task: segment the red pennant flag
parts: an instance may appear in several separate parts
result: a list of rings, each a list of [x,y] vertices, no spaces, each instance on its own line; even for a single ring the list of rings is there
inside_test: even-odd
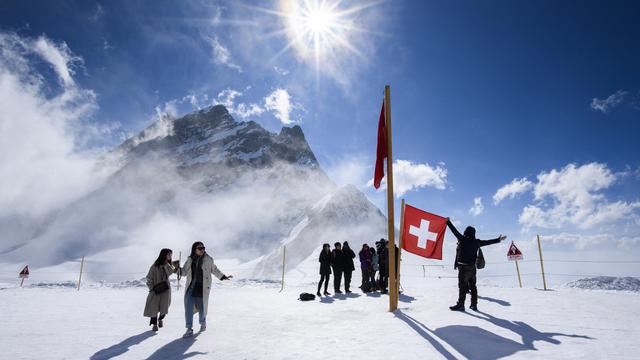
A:
[[[409,205],[405,205],[402,233],[402,246],[404,250],[423,257],[442,260],[442,252],[447,220],[446,218],[420,210]]]
[[[376,160],[374,178],[374,186],[377,190],[380,186],[381,181],[384,177],[384,159],[388,157],[387,146],[387,136],[385,116],[385,112],[384,101],[383,103],[379,119],[378,129],[377,144]]]

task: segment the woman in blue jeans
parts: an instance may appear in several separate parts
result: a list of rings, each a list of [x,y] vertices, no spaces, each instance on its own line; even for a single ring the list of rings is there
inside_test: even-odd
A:
[[[186,276],[187,280],[186,282],[184,303],[185,307],[185,320],[187,329],[183,337],[187,338],[193,336],[193,319],[194,313],[199,313],[200,332],[206,331],[206,316],[208,312],[208,301],[212,282],[211,273],[221,280],[229,280],[233,276],[226,276],[217,268],[212,257],[205,252],[205,245],[201,242],[195,242],[192,246],[191,254],[185,263],[182,271]]]

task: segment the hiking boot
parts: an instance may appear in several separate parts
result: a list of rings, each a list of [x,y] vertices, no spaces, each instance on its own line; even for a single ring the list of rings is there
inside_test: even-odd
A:
[[[201,324],[200,329],[199,331],[202,332],[206,331],[206,324]]]
[[[153,324],[152,331],[157,332],[158,330],[158,326],[155,324]]]
[[[463,304],[457,304],[448,308],[453,311],[460,311],[464,312],[465,310],[465,308]]]
[[[183,336],[183,338],[189,338],[193,336],[193,330],[192,328],[188,328]]]
[[[470,309],[476,312],[478,312],[478,309],[476,304],[472,304],[470,307]]]

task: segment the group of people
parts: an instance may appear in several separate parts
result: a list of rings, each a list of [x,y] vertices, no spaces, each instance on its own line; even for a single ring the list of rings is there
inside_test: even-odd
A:
[[[153,326],[152,330],[156,331],[163,326],[163,321],[169,310],[171,299],[171,294],[169,278],[172,274],[178,274],[186,277],[186,282],[184,298],[185,323],[186,331],[183,337],[187,338],[193,336],[193,320],[194,314],[199,313],[200,332],[206,331],[206,316],[208,312],[208,302],[211,289],[212,279],[211,274],[223,281],[233,278],[222,273],[215,264],[213,258],[206,253],[204,243],[196,242],[192,245],[191,254],[181,268],[179,261],[172,261],[172,249],[162,249],[157,259],[150,268],[146,278],[146,284],[149,289],[144,311],[144,316],[150,318],[149,326]]]
[[[453,268],[458,270],[458,284],[459,290],[457,303],[449,309],[453,311],[466,311],[464,306],[467,293],[471,292],[471,309],[477,311],[478,294],[476,283],[476,263],[480,247],[501,242],[507,238],[504,234],[493,240],[480,240],[476,238],[476,231],[474,227],[468,226],[462,235],[456,228],[447,217],[447,226],[458,240]],[[352,273],[355,269],[353,260],[356,256],[346,241],[342,244],[336,242],[332,251],[328,243],[323,244],[323,248],[319,256],[321,278],[317,290],[317,295],[321,296],[321,288],[324,283],[324,295],[332,295],[328,291],[329,280],[333,268],[334,280],[334,292],[338,294],[343,292],[340,289],[342,275],[344,275],[346,293],[351,293],[350,288]],[[362,274],[361,290],[366,293],[379,290],[383,293],[388,293],[389,261],[389,242],[383,238],[376,242],[375,247],[371,247],[367,244],[363,244],[359,254],[359,258]],[[396,246],[395,266],[397,275],[398,257],[398,250]]]

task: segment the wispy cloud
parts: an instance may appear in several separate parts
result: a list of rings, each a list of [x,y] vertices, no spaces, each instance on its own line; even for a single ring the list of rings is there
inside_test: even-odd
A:
[[[215,36],[209,40],[212,47],[214,64],[223,65],[242,73],[242,68],[238,65],[234,63],[230,52],[227,47],[222,44],[217,36]]]
[[[482,198],[480,197],[475,197],[474,200],[474,205],[469,209],[469,213],[474,216],[477,216],[483,213],[484,209],[484,205],[482,203]]]
[[[599,111],[605,114],[609,112],[612,109],[620,105],[625,99],[629,92],[622,90],[618,90],[613,94],[604,99],[593,98],[590,105],[593,110]]]
[[[294,123],[290,116],[293,106],[291,101],[291,97],[287,90],[280,88],[278,88],[275,90],[264,99],[265,107],[266,109],[274,112],[276,117],[284,124],[287,125]]]
[[[494,204],[496,205],[506,198],[514,199],[518,194],[526,192],[533,187],[533,183],[531,182],[525,177],[520,179],[513,179],[512,182],[504,186],[497,190],[493,197]]]
[[[250,102],[239,102],[236,100],[244,96],[243,92],[228,88],[219,93],[212,103],[217,104],[222,104],[233,114],[238,116],[244,119],[253,116],[257,116],[269,111],[284,125],[290,125],[296,122],[291,117],[291,113],[297,105],[292,101],[292,97],[286,89],[278,88],[273,91],[264,97],[260,103]]]
[[[409,191],[425,187],[432,187],[441,190],[446,189],[447,179],[447,170],[443,162],[434,167],[427,163],[422,164],[413,162],[408,160],[395,160],[393,165],[394,185],[394,193],[397,198]],[[386,190],[386,183],[387,177],[385,176],[378,191]],[[371,187],[373,186],[373,178],[366,184]]]

